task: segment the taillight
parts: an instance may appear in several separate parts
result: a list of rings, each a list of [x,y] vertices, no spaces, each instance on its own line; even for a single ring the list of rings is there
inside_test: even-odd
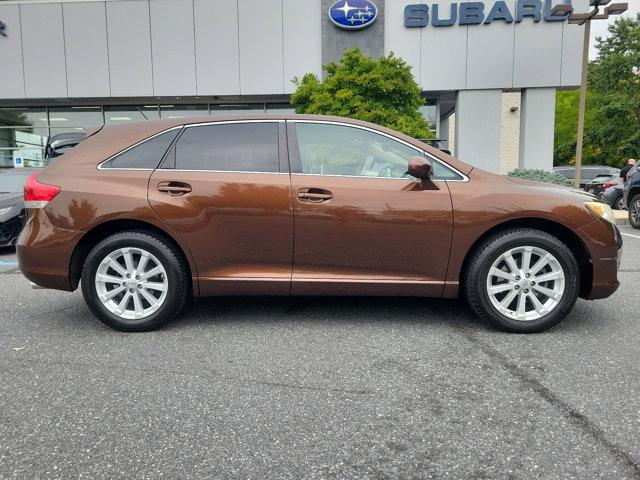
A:
[[[607,182],[603,184],[603,188],[606,189],[615,185],[615,183],[611,182]]]
[[[38,181],[37,178],[40,172],[36,172],[29,177],[26,182],[24,188],[24,192],[25,208],[44,208],[47,204],[50,201],[61,191],[60,187],[52,185],[45,184]]]

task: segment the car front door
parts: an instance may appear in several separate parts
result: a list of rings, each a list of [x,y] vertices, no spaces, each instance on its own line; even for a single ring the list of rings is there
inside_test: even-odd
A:
[[[291,180],[294,199],[294,263],[292,279],[292,294],[377,294],[440,296],[443,290],[450,250],[453,221],[450,194],[446,181],[435,180],[432,189],[421,189],[419,181],[406,175],[408,161],[411,157],[424,156],[424,152],[387,134],[355,125],[313,121],[288,121],[289,153],[292,171]],[[463,177],[433,158],[436,178],[461,181]]]
[[[155,212],[188,246],[195,262],[201,295],[249,293],[256,294],[289,294],[290,288],[293,242],[293,216],[288,164],[286,158],[286,139],[284,121],[236,121],[187,125],[167,154],[160,168],[154,171],[149,182],[149,200]]]

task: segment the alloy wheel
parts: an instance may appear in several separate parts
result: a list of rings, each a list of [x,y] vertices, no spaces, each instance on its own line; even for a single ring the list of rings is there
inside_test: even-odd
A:
[[[118,249],[107,255],[99,264],[95,278],[95,286],[98,297],[103,306],[110,312],[120,318],[130,320],[139,320],[148,317],[160,309],[166,298],[168,290],[168,280],[166,270],[157,257],[144,249],[127,247]]]
[[[559,303],[562,299],[565,287],[565,274],[562,266],[553,254],[542,248],[534,246],[519,246],[511,249],[501,254],[493,263],[489,270],[486,282],[486,287],[489,298],[494,308],[503,315],[511,319],[523,321],[531,321],[536,320],[550,313]]]
[[[634,201],[631,207],[630,212],[630,218],[633,223],[636,224],[640,221],[640,199],[639,199],[635,201]]]

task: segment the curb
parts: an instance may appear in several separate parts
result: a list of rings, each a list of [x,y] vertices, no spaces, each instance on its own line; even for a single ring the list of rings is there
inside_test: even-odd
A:
[[[624,210],[613,210],[616,225],[627,225],[628,223],[628,212]]]

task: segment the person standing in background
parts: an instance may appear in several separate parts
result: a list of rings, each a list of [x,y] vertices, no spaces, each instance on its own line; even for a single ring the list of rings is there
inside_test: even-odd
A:
[[[626,182],[626,178],[629,171],[634,167],[636,163],[636,159],[629,159],[626,165],[621,169],[620,173],[620,177],[622,181],[622,182]]]

